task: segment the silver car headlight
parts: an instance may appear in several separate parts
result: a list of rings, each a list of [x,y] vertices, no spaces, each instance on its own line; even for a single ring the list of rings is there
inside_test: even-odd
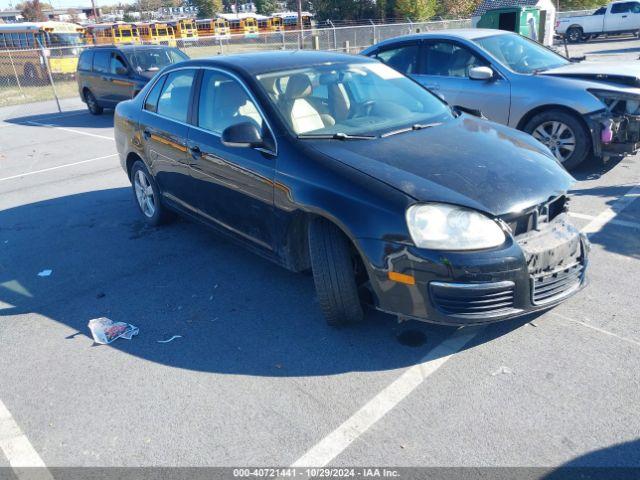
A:
[[[622,111],[630,114],[637,114],[637,112],[640,107],[640,95],[603,90],[597,89],[588,89],[588,92],[600,100],[608,109],[612,110],[616,108],[616,106],[620,105]],[[617,112],[620,109],[616,109]]]
[[[481,213],[471,209],[453,205],[437,203],[415,204],[408,208],[406,214],[406,219],[411,238],[417,247],[438,250],[467,250],[484,249],[499,246],[505,241],[505,233],[498,223]]]

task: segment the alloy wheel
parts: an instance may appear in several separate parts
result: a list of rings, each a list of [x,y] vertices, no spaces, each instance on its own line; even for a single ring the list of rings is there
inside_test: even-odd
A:
[[[559,121],[547,121],[542,123],[532,131],[532,136],[548,147],[559,161],[563,163],[571,157],[576,147],[576,136],[572,129],[564,123]]]
[[[156,207],[154,192],[149,179],[143,170],[137,170],[134,181],[134,187],[137,200],[140,208],[146,217],[151,218],[155,215]]]

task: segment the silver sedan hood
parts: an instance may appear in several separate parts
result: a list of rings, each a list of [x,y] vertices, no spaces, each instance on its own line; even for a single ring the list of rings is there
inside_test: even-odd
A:
[[[640,65],[630,62],[623,64],[619,62],[581,62],[579,63],[573,63],[541,72],[540,75],[556,76],[601,82],[617,84],[621,86],[640,87]]]

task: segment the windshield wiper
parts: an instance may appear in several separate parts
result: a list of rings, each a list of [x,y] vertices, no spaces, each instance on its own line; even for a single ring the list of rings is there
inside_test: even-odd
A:
[[[404,128],[391,131],[382,134],[380,138],[385,138],[394,135],[402,133],[430,128],[438,126],[442,124],[442,122],[435,122],[437,123],[419,124],[415,124],[409,127]]]
[[[328,134],[299,134],[296,138],[303,139],[326,139],[349,140],[367,140],[377,138],[372,135],[352,135],[340,132],[336,133]]]

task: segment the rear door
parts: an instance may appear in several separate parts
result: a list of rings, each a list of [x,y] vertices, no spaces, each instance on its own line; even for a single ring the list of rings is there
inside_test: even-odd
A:
[[[509,119],[510,101],[510,83],[494,69],[495,77],[489,80],[473,80],[469,78],[469,70],[474,67],[492,65],[480,54],[457,42],[446,40],[430,40],[423,43],[421,51],[421,59],[418,63],[420,71],[413,77],[419,82],[442,97],[452,106],[456,105],[479,110],[490,119],[500,123],[507,124]]]
[[[269,138],[275,144],[271,131],[248,89],[239,79],[221,70],[203,69],[199,97],[195,103],[194,126],[190,130],[189,137],[190,161],[193,186],[190,191],[201,214],[210,222],[227,229],[267,250],[273,250],[273,205],[275,166],[275,152],[262,149],[228,147],[222,144],[221,134],[229,126],[243,122],[254,123],[262,132],[263,138]]]
[[[163,195],[175,203],[187,209],[192,209],[188,199],[189,179],[187,141],[189,127],[187,123],[191,110],[193,87],[196,69],[178,69],[170,72],[160,77],[145,98],[140,124],[145,148],[145,157]]]

